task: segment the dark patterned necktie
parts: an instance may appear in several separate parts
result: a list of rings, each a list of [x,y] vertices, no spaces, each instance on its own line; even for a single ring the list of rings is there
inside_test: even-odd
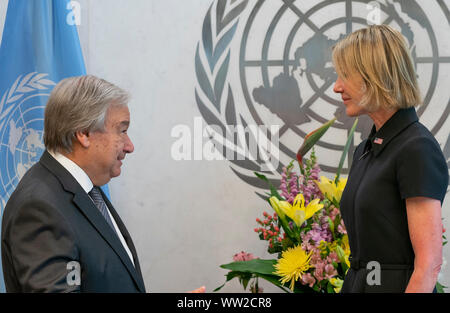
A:
[[[107,206],[98,187],[94,186],[92,190],[89,193],[89,195],[92,199],[94,203],[101,213],[116,235],[117,235],[116,231],[109,214],[108,211]]]

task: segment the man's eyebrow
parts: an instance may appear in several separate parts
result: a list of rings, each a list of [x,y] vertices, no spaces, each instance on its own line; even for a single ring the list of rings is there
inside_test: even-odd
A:
[[[130,121],[126,120],[125,121],[121,121],[119,124],[119,126],[127,126],[127,128],[130,124]]]

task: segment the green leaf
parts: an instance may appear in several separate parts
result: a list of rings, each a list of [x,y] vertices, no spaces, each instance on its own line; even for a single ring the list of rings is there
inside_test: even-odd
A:
[[[283,284],[282,285],[279,279],[280,279],[280,277],[275,275],[255,274],[256,276],[266,280],[271,283],[275,285],[284,291],[284,292],[289,293],[289,290],[285,288]]]
[[[335,293],[333,286],[330,282],[328,282],[327,287],[327,293]]]
[[[437,293],[445,293],[444,288],[449,288],[446,286],[441,285],[438,281],[436,284],[436,287]]]
[[[226,283],[236,277],[239,277],[244,273],[231,271],[225,275],[227,279],[226,278],[226,282],[222,285],[213,290],[213,292],[217,292],[218,291],[225,286]]]
[[[240,282],[243,286],[245,291],[249,280],[254,277],[258,277],[264,279],[280,288],[285,292],[289,292],[280,281],[280,277],[272,272],[276,271],[275,270],[274,266],[277,262],[277,260],[267,260],[255,259],[250,261],[245,261],[235,262],[227,264],[222,265],[219,267],[226,269],[231,269],[231,271],[226,275],[227,279],[225,283],[214,290],[214,292],[219,291],[227,282],[236,277],[239,277]]]
[[[335,226],[331,218],[329,217],[327,217],[327,221],[329,225],[331,231],[333,235],[334,238],[334,226]]]
[[[297,236],[296,236],[294,231],[289,227],[289,222],[290,218],[286,216],[285,219],[279,218],[279,219],[281,226],[289,239],[294,242]]]
[[[236,277],[240,278],[239,279],[239,281],[243,286],[244,290],[246,290],[248,283],[254,276],[253,274],[248,272],[231,271],[227,273],[226,278],[227,278],[225,283],[222,285],[213,290],[213,292],[217,292],[218,291],[225,286],[226,283]]]
[[[326,132],[333,123],[335,122],[336,118],[333,118],[333,119],[322,125],[322,126],[306,135],[306,136],[302,144],[297,153],[297,159],[299,163],[301,170],[303,169],[303,165],[302,160],[304,156],[316,143]]]
[[[358,118],[357,117],[350,131],[350,133],[347,139],[347,141],[343,151],[341,157],[336,175],[335,183],[337,184],[338,180],[339,182],[339,178],[346,156],[347,156],[350,145],[353,140],[354,131],[355,131],[358,122]]]
[[[268,183],[270,189],[270,193],[271,191],[269,198],[270,196],[274,196],[276,197],[280,200],[285,200],[278,192],[277,190],[267,178],[265,175],[254,172],[255,175],[259,178]]]
[[[337,201],[335,197],[333,197],[332,201],[331,201],[334,206],[338,208],[340,207],[340,203]]]
[[[240,276],[234,273],[240,272],[240,274],[245,273],[250,273],[256,276],[266,280],[273,284],[277,286],[285,292],[289,292],[287,288],[280,281],[280,276],[274,274],[275,270],[274,266],[277,264],[277,260],[271,260],[253,259],[255,260],[235,262],[227,264],[221,265],[220,267],[225,269],[229,269],[233,271],[228,274],[233,277]],[[294,292],[301,292],[298,290],[294,289]]]
[[[243,285],[245,291],[249,282],[252,277],[253,276],[248,274],[246,275],[240,276],[240,280],[239,278],[241,284]]]
[[[213,290],[213,292],[216,292],[223,288],[225,286],[226,282],[224,284],[220,286]]]
[[[255,274],[274,275],[275,270],[274,266],[275,266],[278,260],[270,260],[255,259],[248,261],[242,261],[234,262],[222,265],[219,267],[233,271],[252,273]]]

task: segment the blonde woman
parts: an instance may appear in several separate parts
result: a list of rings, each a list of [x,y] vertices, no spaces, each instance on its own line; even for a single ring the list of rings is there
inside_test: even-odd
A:
[[[439,145],[431,133],[419,122],[415,109],[421,102],[414,66],[405,41],[399,32],[386,25],[376,25],[353,32],[337,44],[333,50],[333,61],[338,77],[333,90],[341,95],[348,116],[355,117],[366,113],[374,122],[371,135],[356,148],[347,184],[341,200],[341,211],[347,229],[351,251],[351,266],[345,278],[342,292],[434,292],[442,260],[442,231],[441,208],[448,184],[448,171],[445,159]]]

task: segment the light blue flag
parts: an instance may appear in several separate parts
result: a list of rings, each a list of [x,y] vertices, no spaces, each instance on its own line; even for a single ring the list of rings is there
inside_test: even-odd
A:
[[[85,75],[85,67],[72,8],[68,0],[41,0],[37,1],[23,0],[9,0],[0,51],[0,214],[2,214],[7,201],[25,172],[35,163],[39,160],[45,149],[42,138],[43,134],[43,127],[44,109],[49,95],[55,84],[66,77]],[[2,271],[0,269],[0,291],[5,291]]]

